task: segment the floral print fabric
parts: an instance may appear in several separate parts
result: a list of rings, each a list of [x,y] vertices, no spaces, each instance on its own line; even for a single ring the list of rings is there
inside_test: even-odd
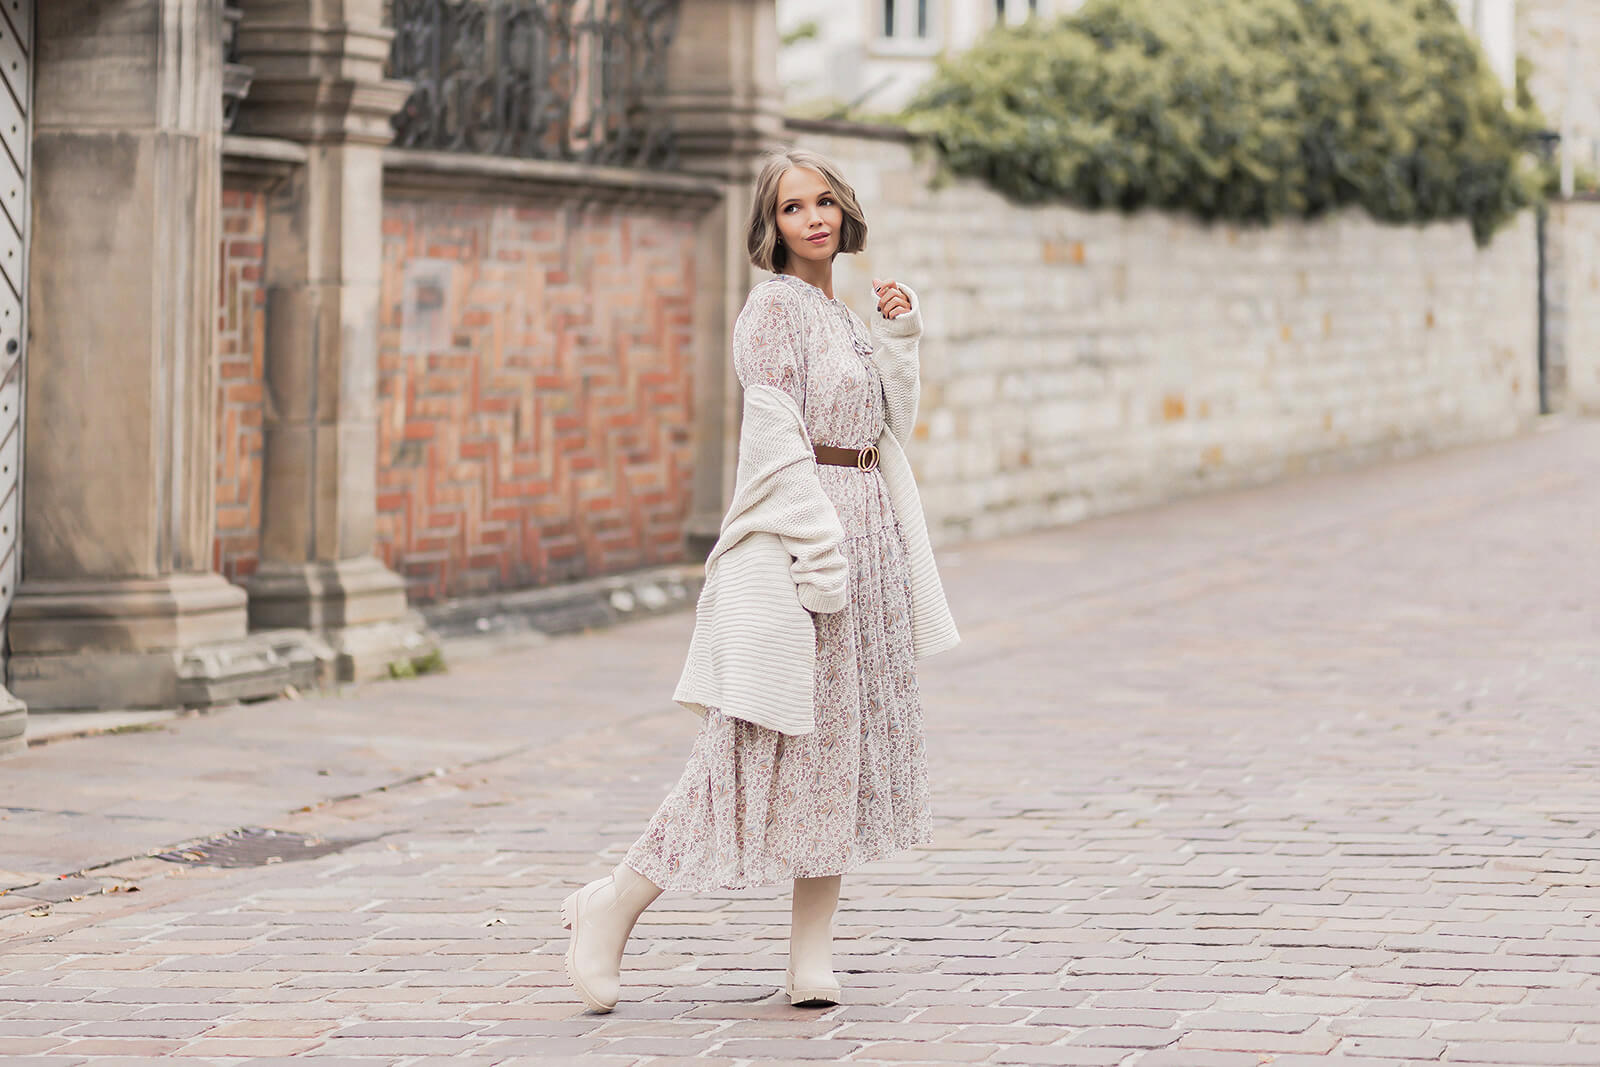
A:
[[[912,645],[910,587],[905,545],[880,474],[819,464],[821,487],[837,510],[846,535],[842,550],[849,566],[850,602],[841,612],[816,616],[815,731],[790,736],[709,710],[683,774],[625,860],[628,865],[662,888],[698,891],[745,888],[794,878],[836,875],[932,838],[921,706]],[[846,306],[797,278],[783,275],[754,289],[735,330],[734,367],[742,383],[782,387],[799,403],[814,444],[861,448],[874,443],[883,427],[883,397],[865,326]]]

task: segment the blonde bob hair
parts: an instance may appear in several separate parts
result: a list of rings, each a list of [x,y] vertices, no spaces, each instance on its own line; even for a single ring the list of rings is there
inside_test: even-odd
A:
[[[752,264],[758,268],[773,273],[780,273],[788,262],[788,251],[777,226],[778,190],[781,177],[791,168],[808,168],[819,173],[842,210],[843,218],[839,235],[838,253],[854,253],[863,250],[867,233],[867,225],[854,190],[831,161],[816,153],[799,149],[792,149],[768,156],[757,177],[747,233],[747,248]]]

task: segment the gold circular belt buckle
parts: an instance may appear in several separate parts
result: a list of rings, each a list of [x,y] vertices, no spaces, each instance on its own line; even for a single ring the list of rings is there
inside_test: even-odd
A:
[[[858,469],[864,472],[869,472],[877,468],[879,460],[879,454],[876,446],[870,446],[859,451],[857,458]]]

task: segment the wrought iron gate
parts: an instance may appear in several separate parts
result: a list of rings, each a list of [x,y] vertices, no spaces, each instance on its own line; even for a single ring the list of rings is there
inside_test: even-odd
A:
[[[392,121],[400,147],[641,167],[673,166],[674,146],[667,114],[655,106],[666,90],[666,63],[681,0],[389,0],[395,34],[389,63],[389,76],[413,83],[413,94]]]
[[[29,194],[28,180],[31,142],[32,36],[34,0],[0,0],[0,144],[5,149],[0,154],[0,620],[8,614],[20,574],[20,537],[23,416],[26,331]]]

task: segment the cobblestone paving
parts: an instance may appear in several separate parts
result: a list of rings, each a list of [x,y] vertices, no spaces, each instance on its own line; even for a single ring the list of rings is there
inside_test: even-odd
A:
[[[668,895],[644,917],[626,962],[624,1004],[611,1016],[586,1015],[563,983],[558,900],[617,860],[683,765],[696,720],[665,703],[688,632],[688,617],[661,619],[466,665],[439,686],[438,734],[501,742],[498,755],[412,783],[290,813],[310,795],[286,789],[277,828],[371,841],[320,859],[239,871],[177,868],[152,858],[125,862],[63,887],[138,886],[18,911],[1,921],[0,1061],[8,1065],[326,1057],[371,1063],[716,1064],[816,1061],[1219,1067],[1340,1063],[1600,1064],[1600,634],[1597,630],[1600,424],[1576,424],[1497,446],[1220,496],[943,554],[947,579],[967,643],[924,669],[937,814],[936,844],[847,877],[837,935],[847,1004],[817,1012],[781,1001],[788,896],[779,889],[707,896]],[[63,811],[94,781],[100,810],[112,804],[87,755],[94,743],[147,744],[181,768],[195,729],[171,736],[59,743],[0,767],[56,774]],[[545,671],[589,680],[587,709],[540,704]],[[210,745],[274,710],[266,705],[204,719]],[[403,684],[362,690],[375,729]],[[503,710],[507,686],[527,694],[525,711]]]

